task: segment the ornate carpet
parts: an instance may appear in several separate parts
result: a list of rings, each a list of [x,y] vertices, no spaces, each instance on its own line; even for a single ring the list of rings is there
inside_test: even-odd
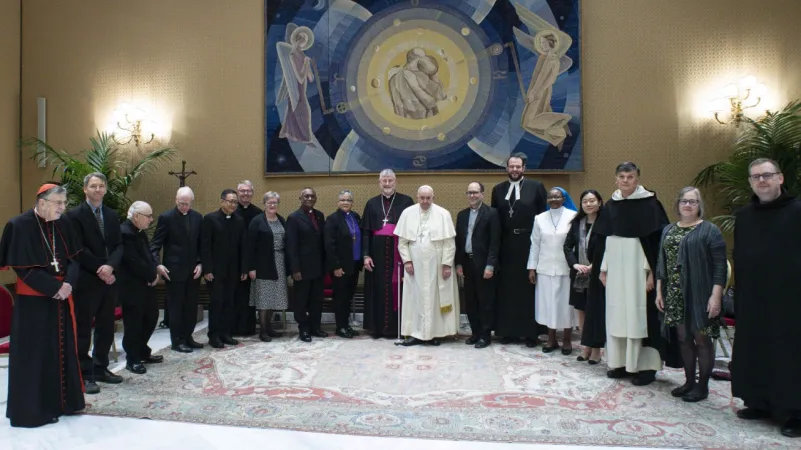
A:
[[[519,345],[494,345],[481,351],[449,339],[440,346],[397,347],[387,340],[326,338],[303,344],[294,335],[263,344],[254,338],[243,340],[239,346],[213,351],[208,347],[190,354],[165,351],[165,363],[150,366],[145,376],[122,371],[125,381],[119,385],[104,385],[101,394],[87,397],[87,413],[186,422],[346,434],[464,440],[561,444],[701,448],[786,448],[796,443],[782,437],[775,425],[737,420],[735,410],[743,405],[731,398],[729,383],[712,381],[709,400],[691,405],[670,396],[669,390],[683,383],[682,371],[668,370],[658,374],[658,381],[647,387],[635,387],[627,380],[612,380],[605,377],[606,366],[575,362],[576,355],[547,354]]]

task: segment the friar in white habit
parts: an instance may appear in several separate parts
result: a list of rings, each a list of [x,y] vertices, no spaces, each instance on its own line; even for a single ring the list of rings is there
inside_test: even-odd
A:
[[[449,211],[433,203],[434,193],[430,186],[424,185],[419,188],[417,194],[418,204],[403,210],[394,232],[399,238],[398,250],[404,265],[404,271],[401,322],[401,333],[407,337],[403,342],[404,346],[423,344],[440,345],[439,338],[457,334],[459,314],[457,282],[452,273],[455,255],[455,228]]]

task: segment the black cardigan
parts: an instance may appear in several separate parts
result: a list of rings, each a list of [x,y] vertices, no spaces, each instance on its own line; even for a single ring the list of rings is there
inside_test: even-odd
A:
[[[249,226],[247,238],[248,246],[248,271],[256,270],[256,278],[264,280],[279,280],[275,262],[274,236],[264,213],[258,216],[253,218]],[[284,251],[285,276],[289,275],[289,267],[287,253],[288,252]],[[281,215],[277,215],[277,218],[286,231],[286,221]],[[284,246],[286,250],[287,237],[285,232],[284,237]]]

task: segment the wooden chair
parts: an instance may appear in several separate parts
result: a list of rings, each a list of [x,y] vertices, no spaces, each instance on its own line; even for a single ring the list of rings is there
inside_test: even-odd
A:
[[[114,334],[123,329],[122,322],[122,306],[116,306],[114,312]],[[112,339],[112,345],[111,354],[114,362],[119,362],[119,353],[117,349],[116,343],[116,339],[115,335]],[[90,348],[93,341],[93,330],[90,335]],[[94,327],[94,318],[93,320],[93,329]]]
[[[729,328],[733,328],[735,325],[735,319],[732,318],[722,317],[722,329],[730,346],[733,348],[734,340],[730,333]],[[727,281],[724,290],[724,295],[729,289],[733,283],[732,276],[732,264],[727,260]],[[716,339],[725,357],[731,357],[725,345],[721,339]]]

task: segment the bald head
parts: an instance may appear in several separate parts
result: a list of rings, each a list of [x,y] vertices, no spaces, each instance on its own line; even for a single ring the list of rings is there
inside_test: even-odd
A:
[[[422,210],[427,211],[433,203],[434,195],[433,188],[427,185],[423,185],[418,188],[417,195],[418,204],[419,204]]]

